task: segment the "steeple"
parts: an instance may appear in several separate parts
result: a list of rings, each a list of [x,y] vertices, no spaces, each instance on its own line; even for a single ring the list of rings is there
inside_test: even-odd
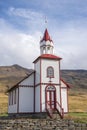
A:
[[[47,29],[45,29],[44,35],[40,42],[40,50],[41,54],[53,54],[53,47],[54,49],[53,45],[54,46],[53,43],[53,42],[49,34]]]
[[[49,40],[47,41],[52,41],[50,37],[47,29],[46,29],[44,33],[44,35],[41,41],[41,42],[45,40],[45,41]]]

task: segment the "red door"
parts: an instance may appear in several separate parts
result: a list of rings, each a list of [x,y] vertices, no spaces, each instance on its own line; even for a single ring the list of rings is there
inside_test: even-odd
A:
[[[52,110],[56,109],[56,91],[55,87],[51,86],[48,88],[47,86],[46,93],[46,107],[52,109]],[[50,87],[51,87],[51,88],[50,89]]]

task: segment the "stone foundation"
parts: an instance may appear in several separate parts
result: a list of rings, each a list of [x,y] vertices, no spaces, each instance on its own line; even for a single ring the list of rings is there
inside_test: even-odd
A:
[[[6,117],[0,118],[0,130],[87,130],[87,124],[75,123],[73,122],[75,121],[70,120],[66,120],[58,118],[51,119],[49,118],[41,118],[41,119],[37,117],[35,117],[31,118],[26,116],[27,117]]]

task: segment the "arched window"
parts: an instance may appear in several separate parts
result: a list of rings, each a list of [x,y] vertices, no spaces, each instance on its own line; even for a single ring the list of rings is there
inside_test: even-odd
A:
[[[50,46],[48,46],[47,49],[47,53],[50,54]]]
[[[43,54],[45,54],[45,47],[43,47]]]
[[[53,78],[54,76],[54,71],[53,67],[49,66],[47,69],[47,77]]]
[[[47,49],[50,50],[50,46],[48,46]]]

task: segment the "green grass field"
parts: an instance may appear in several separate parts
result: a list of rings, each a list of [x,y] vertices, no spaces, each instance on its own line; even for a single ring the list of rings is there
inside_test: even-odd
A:
[[[83,123],[87,123],[87,112],[71,112],[64,118],[67,119],[72,119],[76,122]]]

